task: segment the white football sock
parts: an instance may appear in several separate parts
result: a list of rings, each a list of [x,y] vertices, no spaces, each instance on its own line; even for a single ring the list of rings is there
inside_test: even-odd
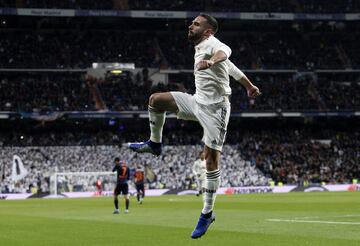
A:
[[[216,197],[216,192],[219,186],[220,182],[220,170],[219,169],[212,171],[208,171],[206,172],[206,176],[205,183],[203,189],[203,205],[202,214],[206,214],[212,211],[213,209]]]
[[[149,117],[150,130],[151,130],[150,140],[153,142],[160,143],[162,142],[162,136],[163,126],[165,122],[165,112],[156,112],[156,109],[149,105],[148,107]]]

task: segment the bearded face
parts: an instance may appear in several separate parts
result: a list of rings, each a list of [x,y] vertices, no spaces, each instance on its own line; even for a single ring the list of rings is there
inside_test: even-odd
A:
[[[206,19],[201,16],[198,16],[193,20],[191,24],[188,28],[188,40],[196,44],[198,43],[204,38],[205,32],[208,28],[208,27],[206,23]]]
[[[191,42],[197,43],[196,42],[201,39],[202,35],[203,34],[197,31],[193,31],[189,30],[188,35],[188,40]]]

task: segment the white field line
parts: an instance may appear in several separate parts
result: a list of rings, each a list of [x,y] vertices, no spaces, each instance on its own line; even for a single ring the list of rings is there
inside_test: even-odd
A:
[[[360,214],[346,214],[346,215],[330,216],[324,216],[322,217],[330,218],[343,218],[360,217]],[[293,218],[294,220],[311,219],[317,219],[322,218],[319,216],[310,216],[306,217],[297,217]]]
[[[312,216],[308,217],[300,217],[292,218],[295,220],[310,219],[317,219],[321,217],[319,216]]]
[[[345,215],[333,216],[333,218],[342,218],[351,217],[349,218],[354,217],[360,217],[360,214],[348,214],[350,215]]]
[[[345,222],[331,221],[327,221],[309,220],[304,220],[286,219],[268,219],[265,221],[274,222],[282,222],[299,223],[306,223],[323,224],[331,224],[348,225],[360,225],[360,222]]]

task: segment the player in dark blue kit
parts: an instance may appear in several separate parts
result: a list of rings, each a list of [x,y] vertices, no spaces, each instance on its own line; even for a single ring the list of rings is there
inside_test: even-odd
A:
[[[136,170],[134,175],[134,179],[136,187],[137,193],[137,200],[139,204],[142,204],[143,200],[145,196],[144,179],[145,177],[144,172],[139,165]]]
[[[114,191],[114,201],[115,209],[113,213],[114,214],[119,214],[118,199],[118,195],[123,194],[125,199],[125,213],[128,213],[129,203],[128,181],[130,178],[130,173],[129,169],[126,165],[126,163],[124,160],[121,164],[119,158],[115,158],[115,165],[112,171],[115,172],[116,170],[117,174],[117,182],[116,187]]]

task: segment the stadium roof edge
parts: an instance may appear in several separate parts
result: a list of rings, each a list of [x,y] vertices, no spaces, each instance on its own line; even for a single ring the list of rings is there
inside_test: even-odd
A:
[[[200,12],[188,11],[158,11],[136,10],[125,11],[117,10],[104,10],[96,9],[92,10],[78,9],[57,9],[35,8],[0,8],[0,15],[36,16],[59,17],[107,17],[130,18],[146,18],[155,19],[159,18],[174,19],[183,19],[192,18],[198,15]],[[360,13],[334,13],[330,14],[322,13],[293,13],[271,12],[211,12],[211,14],[217,18],[222,19],[258,20],[274,20],[281,21],[304,20],[330,20],[353,21],[360,20]]]

